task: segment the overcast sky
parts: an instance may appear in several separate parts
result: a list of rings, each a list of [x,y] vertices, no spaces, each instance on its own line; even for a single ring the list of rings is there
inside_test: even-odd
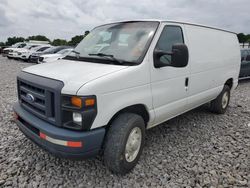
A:
[[[21,36],[25,37],[39,34],[48,36],[50,39],[61,38],[69,39],[73,36],[83,34],[85,30],[90,30],[97,25],[117,20],[144,19],[151,19],[156,18],[158,19],[183,21],[214,26],[236,32],[241,32],[250,33],[250,0],[100,0],[25,0],[0,0],[0,41],[4,41],[11,36]]]

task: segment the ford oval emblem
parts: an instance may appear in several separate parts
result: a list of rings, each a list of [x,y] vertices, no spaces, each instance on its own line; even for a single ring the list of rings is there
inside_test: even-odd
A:
[[[28,93],[26,94],[26,98],[28,101],[33,103],[35,100],[34,96],[32,94]]]

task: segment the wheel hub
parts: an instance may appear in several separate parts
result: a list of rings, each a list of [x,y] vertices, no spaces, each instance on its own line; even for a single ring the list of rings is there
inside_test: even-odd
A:
[[[222,101],[222,107],[224,110],[227,106],[229,101],[229,96],[228,92],[226,92],[223,94]]]
[[[142,138],[142,132],[140,128],[136,127],[132,129],[128,137],[125,150],[125,157],[128,162],[130,162],[134,161],[138,154],[140,150]]]

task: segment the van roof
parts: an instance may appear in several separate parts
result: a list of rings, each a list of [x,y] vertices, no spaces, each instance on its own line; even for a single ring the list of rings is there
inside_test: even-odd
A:
[[[229,31],[224,29],[216,28],[218,27],[213,27],[205,25],[193,23],[185,22],[177,21],[169,20],[153,19],[137,19],[135,20],[125,20],[110,22],[112,23],[127,22],[143,21],[154,21],[162,23],[173,23],[180,24],[191,25],[199,27],[203,27],[211,29],[213,29],[217,30],[231,33],[236,34],[238,33],[231,31]]]

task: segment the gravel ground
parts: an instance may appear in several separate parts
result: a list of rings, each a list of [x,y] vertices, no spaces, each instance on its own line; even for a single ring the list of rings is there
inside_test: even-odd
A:
[[[122,177],[113,175],[107,170],[103,164],[102,157],[97,157],[92,159],[81,161],[73,161],[57,158],[44,151],[27,139],[18,129],[12,119],[12,105],[16,100],[16,75],[22,68],[32,65],[4,58],[0,56],[0,170],[0,187],[105,187],[103,186],[112,187],[250,187],[250,80],[241,82],[237,90],[233,93],[230,105],[225,115],[215,115],[209,112],[207,106],[203,106],[167,122],[147,132],[147,138],[145,147],[138,165],[132,172]]]

